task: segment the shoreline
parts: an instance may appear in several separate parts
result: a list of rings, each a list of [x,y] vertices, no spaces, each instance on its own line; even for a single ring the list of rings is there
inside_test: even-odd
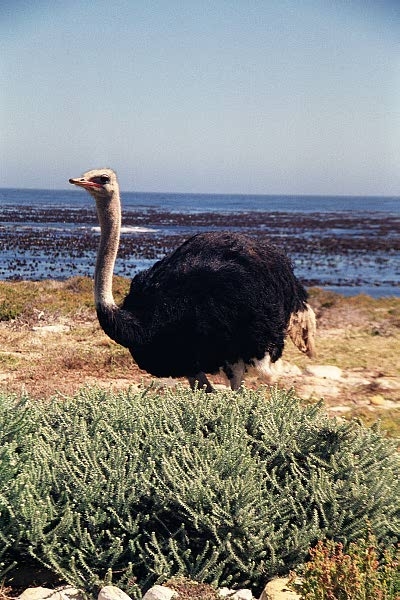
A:
[[[258,238],[268,239],[271,243],[284,248],[293,261],[296,274],[306,287],[316,286],[334,290],[347,295],[366,293],[374,297],[400,294],[400,219],[381,213],[303,213],[247,211],[225,213],[221,212],[182,212],[139,207],[132,210],[124,209],[121,239],[115,274],[132,277],[136,272],[149,267],[192,235],[204,231],[236,231]],[[97,218],[93,208],[54,208],[17,206],[0,209],[0,245],[2,249],[2,264],[0,268],[0,280],[43,280],[49,278],[64,280],[74,275],[92,276],[99,237]]]

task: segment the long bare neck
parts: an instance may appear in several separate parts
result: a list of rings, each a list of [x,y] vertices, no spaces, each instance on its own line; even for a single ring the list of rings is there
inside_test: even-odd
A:
[[[101,233],[95,269],[95,299],[96,307],[111,307],[115,306],[112,289],[112,282],[114,267],[118,249],[119,243],[121,224],[121,210],[119,192],[115,191],[111,199],[106,201],[100,200],[96,201],[97,210]]]

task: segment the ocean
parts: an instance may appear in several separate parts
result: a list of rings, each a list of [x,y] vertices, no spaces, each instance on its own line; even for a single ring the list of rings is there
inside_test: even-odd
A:
[[[376,297],[400,296],[400,197],[368,197],[186,194],[122,192],[123,224],[120,248],[115,270],[116,274],[132,277],[139,269],[147,268],[190,236],[200,231],[232,230],[268,240],[284,248],[292,259],[296,274],[306,286],[318,286],[347,295],[366,294]],[[92,276],[99,236],[99,231],[93,200],[82,190],[0,189],[0,280],[18,280],[63,279],[78,275]]]

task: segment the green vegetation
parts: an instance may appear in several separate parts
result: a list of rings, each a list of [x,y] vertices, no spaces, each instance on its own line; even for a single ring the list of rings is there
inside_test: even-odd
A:
[[[269,578],[286,573],[302,564],[319,539],[331,539],[346,545],[364,536],[367,524],[382,549],[397,541],[400,528],[400,464],[393,445],[375,429],[326,417],[320,405],[303,407],[293,393],[276,390],[208,394],[181,388],[159,392],[152,390],[114,394],[85,388],[75,397],[42,402],[0,395],[0,578],[9,582],[15,565],[30,561],[43,565],[68,582],[89,592],[111,581],[138,600],[149,585],[179,576],[220,586],[250,586],[259,592]]]
[[[18,317],[20,313],[20,311],[15,307],[11,304],[5,300],[1,301],[0,302],[0,321],[10,321]]]

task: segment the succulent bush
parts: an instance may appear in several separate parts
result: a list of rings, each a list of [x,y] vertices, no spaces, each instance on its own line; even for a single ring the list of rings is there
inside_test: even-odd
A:
[[[22,534],[19,516],[19,510],[24,500],[25,479],[27,474],[29,459],[26,450],[29,444],[29,439],[35,428],[33,415],[28,414],[28,408],[26,399],[22,398],[18,400],[11,396],[0,396],[0,403],[0,581],[17,564],[16,557],[19,553],[19,542]],[[27,550],[26,545],[24,550],[20,548],[22,553]]]
[[[0,435],[15,436],[4,457],[9,485],[2,485],[2,535],[4,571],[27,553],[72,584],[89,591],[106,582],[119,585],[134,598],[141,598],[141,590],[176,576],[217,585],[262,587],[269,578],[290,571],[305,560],[309,548],[325,537],[346,544],[363,536],[367,520],[379,543],[385,546],[398,539],[400,528],[399,501],[400,494],[399,461],[394,446],[375,429],[328,418],[320,405],[303,407],[293,393],[275,389],[211,394],[180,388],[159,392],[151,390],[113,394],[86,388],[73,398],[56,399],[50,403],[14,404],[15,430],[5,418],[1,423]],[[0,405],[10,406],[10,398],[1,397]]]
[[[391,546],[380,553],[375,537],[370,532],[367,537],[350,543],[346,553],[342,543],[336,543],[330,539],[324,543],[320,540],[315,547],[310,550],[310,559],[305,566],[301,584],[292,583],[293,589],[300,594],[302,600],[366,600],[370,599],[385,600],[400,600],[400,547]]]

